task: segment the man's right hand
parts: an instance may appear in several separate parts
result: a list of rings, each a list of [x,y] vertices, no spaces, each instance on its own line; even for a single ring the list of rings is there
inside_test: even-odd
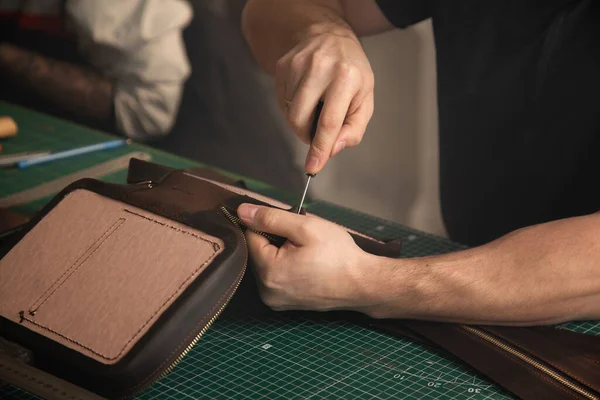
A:
[[[299,138],[306,143],[310,143],[310,131],[314,118],[315,109],[320,100],[324,102],[315,137],[306,160],[306,172],[314,174],[319,172],[330,158],[346,147],[356,146],[361,141],[367,125],[373,113],[373,96],[374,78],[370,65],[357,36],[367,36],[393,29],[391,22],[386,19],[375,0],[248,0],[244,10],[242,25],[244,34],[258,63],[268,72],[275,75],[278,100],[283,111]]]
[[[308,36],[277,62],[275,73],[276,88],[279,104],[296,134],[304,143],[310,144],[310,130],[315,114],[315,109],[320,99],[324,103],[314,139],[306,159],[305,171],[314,175],[319,172],[330,158],[346,147],[354,146],[360,143],[374,108],[374,77],[367,57],[357,37],[349,30],[329,31]]]

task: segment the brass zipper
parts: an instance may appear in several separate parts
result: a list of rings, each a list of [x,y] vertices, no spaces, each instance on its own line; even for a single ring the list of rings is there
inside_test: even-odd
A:
[[[241,278],[236,284],[233,290],[224,303],[217,312],[208,322],[205,326],[177,358],[156,380],[160,380],[171,372],[183,359],[192,349],[220,315],[226,307],[238,288],[241,282]],[[220,209],[231,222],[239,229],[242,234],[244,245],[247,250],[247,245],[246,240],[240,225],[235,221],[240,219],[235,217],[222,206]],[[247,265],[247,257],[241,275],[242,276],[244,275]]]
[[[173,371],[173,370],[195,346],[221,314],[227,306],[241,283],[242,278],[240,278],[224,303],[215,314],[182,352],[157,378],[153,380],[151,384],[140,389],[130,396],[134,396],[141,393],[154,383],[160,380]],[[242,236],[246,250],[246,259],[240,276],[244,276],[247,266],[248,256],[247,243],[244,235],[239,223],[235,221],[240,219],[234,216],[222,206],[220,209],[231,222],[239,229],[242,234]]]
[[[244,227],[247,229],[251,230],[253,232],[261,235],[273,242],[275,242],[278,240],[276,238],[269,234],[264,232],[255,230],[250,228],[245,225],[241,219],[228,210],[227,210],[225,206],[222,206],[221,209],[232,222],[240,227]]]
[[[491,335],[479,329],[468,326],[462,326],[462,328],[484,340],[496,346],[523,361],[552,378],[558,382],[588,399],[593,400],[600,400],[600,396],[593,393],[577,382],[567,377],[561,372],[538,361],[510,345]]]
[[[162,379],[171,372],[175,368],[200,340],[227,306],[229,302],[237,290],[241,282],[241,278],[236,284],[233,290],[225,302],[219,309],[215,315],[211,318],[205,326],[169,367],[164,371],[159,376],[155,381]],[[244,272],[242,272],[242,276],[244,274],[246,266],[244,266]]]

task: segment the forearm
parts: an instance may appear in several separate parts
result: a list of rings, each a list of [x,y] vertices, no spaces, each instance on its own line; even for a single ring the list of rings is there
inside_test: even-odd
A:
[[[16,89],[65,111],[79,117],[90,118],[100,121],[106,121],[110,119],[112,114],[114,83],[108,79],[90,70],[84,69],[65,62],[56,61],[8,44],[0,44],[0,77],[10,82]]]
[[[561,220],[522,229],[483,246],[446,255],[404,260],[378,259],[379,275],[387,278],[372,282],[380,287],[375,292],[378,297],[368,314],[383,318],[413,318],[465,323],[512,325],[535,325],[556,323],[568,320],[600,318],[600,213],[588,216]]]
[[[289,51],[304,39],[313,35],[325,32],[341,35],[355,36],[350,26],[345,22],[341,0],[249,0],[244,10],[242,24],[244,34],[258,62],[267,72],[274,74],[276,62]]]

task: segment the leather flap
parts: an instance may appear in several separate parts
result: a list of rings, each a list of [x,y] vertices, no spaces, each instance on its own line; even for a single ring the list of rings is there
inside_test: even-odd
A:
[[[127,179],[127,183],[154,182],[160,182],[171,172],[176,169],[162,165],[145,161],[140,159],[131,158],[129,164]]]

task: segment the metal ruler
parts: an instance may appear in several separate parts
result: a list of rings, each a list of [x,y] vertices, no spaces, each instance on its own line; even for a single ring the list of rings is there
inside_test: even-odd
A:
[[[128,154],[94,166],[56,179],[11,195],[5,197],[0,199],[0,207],[7,208],[28,203],[35,200],[56,194],[74,181],[85,178],[99,178],[122,170],[128,168],[129,162],[131,158],[137,158],[146,161],[151,161],[151,155],[143,152],[133,152]]]

